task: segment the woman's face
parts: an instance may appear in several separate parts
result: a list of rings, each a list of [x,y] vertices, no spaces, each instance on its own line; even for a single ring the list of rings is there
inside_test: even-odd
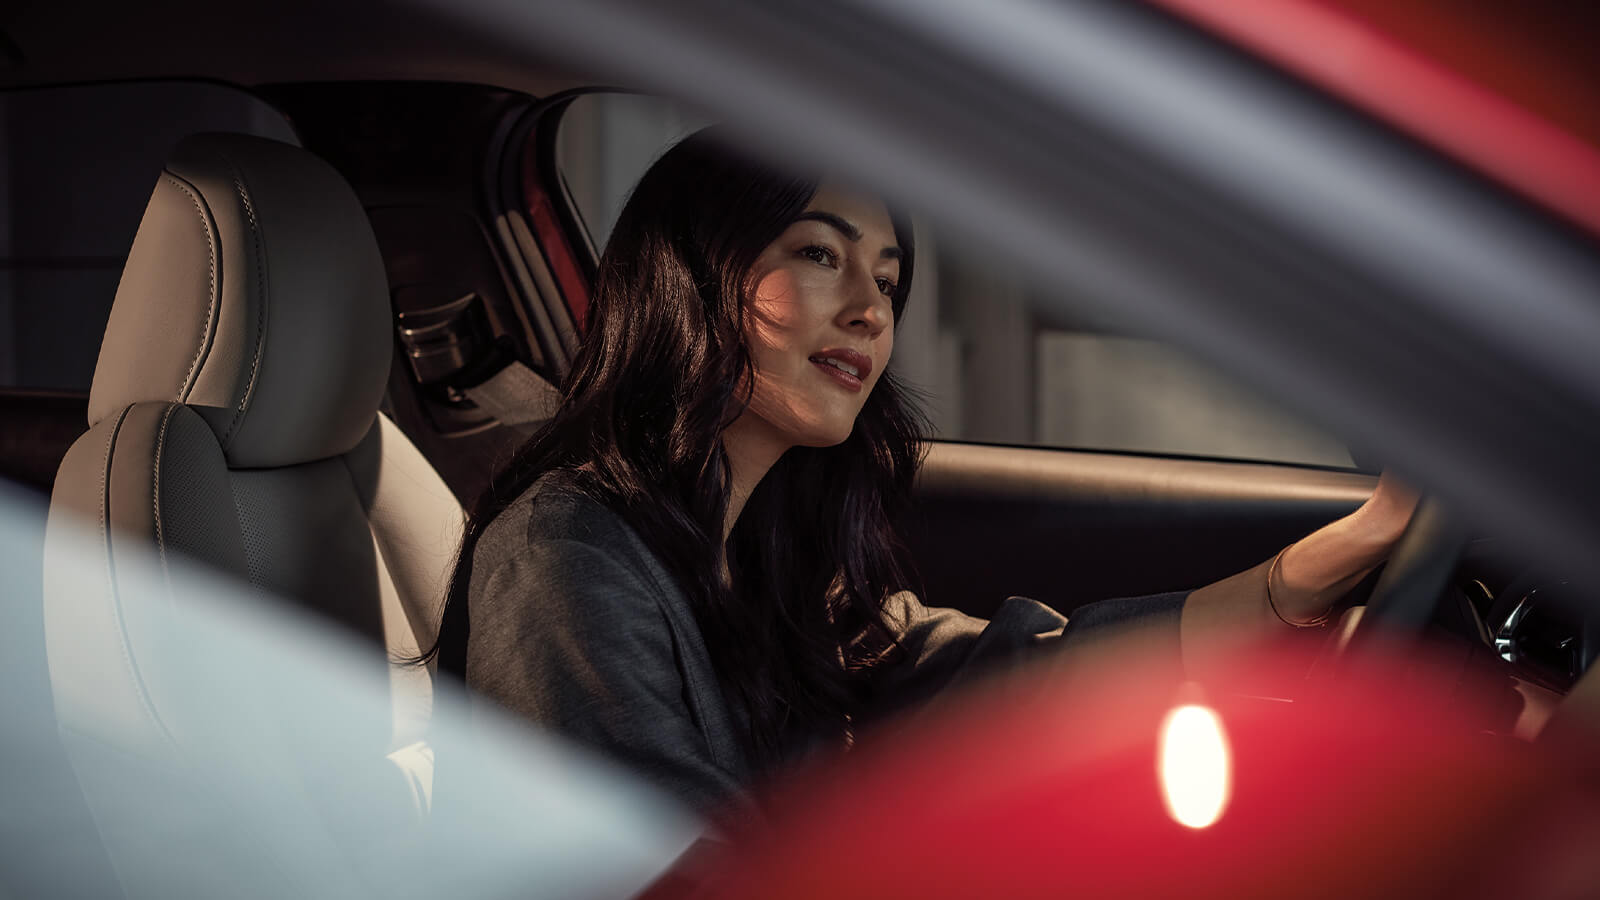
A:
[[[889,361],[895,335],[891,300],[900,276],[900,256],[891,219],[883,203],[824,181],[799,219],[763,251],[752,268],[753,298],[747,317],[747,336],[754,372],[753,393],[742,425],[767,431],[768,437],[786,446],[832,446],[849,437],[856,418]]]

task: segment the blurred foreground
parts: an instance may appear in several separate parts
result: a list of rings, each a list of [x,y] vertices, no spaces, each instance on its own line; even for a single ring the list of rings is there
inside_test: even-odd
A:
[[[1243,658],[1229,674],[1197,685],[1133,636],[1079,648],[1046,664],[965,690],[866,736],[852,753],[767,786],[770,827],[694,846],[702,825],[620,771],[514,723],[469,716],[466,698],[441,687],[421,767],[398,755],[367,759],[361,734],[390,711],[386,665],[370,649],[208,574],[151,562],[151,577],[171,577],[172,603],[158,590],[112,598],[129,633],[146,642],[139,660],[150,720],[131,724],[79,714],[57,727],[43,683],[11,685],[11,719],[0,743],[11,802],[0,808],[4,884],[25,895],[97,896],[112,882],[130,896],[341,897],[832,897],[1593,897],[1600,888],[1600,785],[1590,722],[1576,709],[1552,740],[1517,738],[1521,698],[1505,676],[1419,646],[1405,652],[1335,660],[1319,645]],[[0,522],[7,572],[37,572],[41,509],[12,500]],[[6,624],[14,657],[38,631],[36,578],[7,583]],[[180,738],[150,742],[150,722],[170,730]]]
[[[1578,898],[1600,896],[1600,784],[1592,737],[1574,729],[1532,744],[1513,735],[1521,698],[1503,676],[1461,667],[1458,657],[1425,648],[1369,659],[1332,660],[1317,650],[1261,653],[1204,686],[1181,681],[1174,667],[1141,652],[1132,638],[1087,652],[1049,671],[1027,672],[954,698],[943,709],[862,745],[841,767],[798,777],[775,792],[776,829],[685,864],[677,881],[664,883],[652,897],[1008,898],[1473,897]]]

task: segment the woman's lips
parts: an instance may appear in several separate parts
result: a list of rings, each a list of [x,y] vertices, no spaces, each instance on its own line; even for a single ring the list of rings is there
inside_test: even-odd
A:
[[[827,363],[812,359],[812,364],[821,370],[827,376],[833,379],[842,386],[854,391],[861,391],[864,386],[862,380]]]
[[[842,386],[853,391],[863,390],[864,382],[872,368],[872,360],[864,354],[845,348],[838,348],[823,351],[810,357],[809,361]]]

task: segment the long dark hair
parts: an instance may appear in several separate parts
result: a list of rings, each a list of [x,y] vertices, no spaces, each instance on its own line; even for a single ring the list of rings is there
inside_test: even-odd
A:
[[[571,469],[574,484],[626,520],[674,576],[692,606],[727,700],[747,713],[752,751],[772,760],[796,737],[844,734],[864,695],[865,673],[895,650],[894,632],[882,614],[885,596],[910,584],[893,524],[907,502],[922,450],[923,421],[890,371],[879,379],[847,440],[835,447],[789,449],[750,495],[725,546],[731,588],[721,579],[730,479],[720,436],[744,409],[753,380],[744,330],[750,271],[759,254],[805,211],[819,180],[779,172],[732,148],[714,128],[678,142],[652,166],[631,194],[601,258],[583,339],[554,417],[517,452],[473,508],[450,588],[436,654],[447,671],[463,672],[468,624],[466,612],[474,549],[483,528],[548,470]],[[892,309],[898,319],[911,284],[913,237],[902,216],[893,216],[902,261]]]

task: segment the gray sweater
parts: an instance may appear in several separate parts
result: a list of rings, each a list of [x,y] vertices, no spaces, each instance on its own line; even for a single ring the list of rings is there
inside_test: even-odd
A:
[[[742,734],[745,720],[725,700],[689,603],[657,558],[618,514],[571,488],[561,474],[546,474],[485,528],[476,546],[468,598],[469,631],[465,674],[469,688],[532,721],[593,747],[662,786],[697,810],[710,813],[739,795],[757,773]],[[888,611],[907,654],[874,678],[874,693],[895,706],[934,694],[953,680],[1107,624],[1147,619],[1169,622],[1175,650],[1183,593],[1100,603],[1068,621],[1042,603],[1011,597],[989,622],[952,610],[925,607],[906,591],[890,598]]]

